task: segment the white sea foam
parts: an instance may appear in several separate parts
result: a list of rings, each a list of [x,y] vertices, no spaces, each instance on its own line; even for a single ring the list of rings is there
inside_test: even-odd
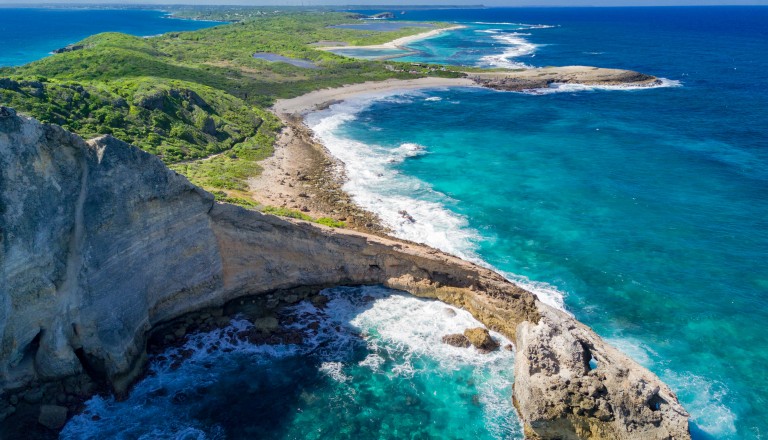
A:
[[[394,166],[409,158],[424,154],[428,151],[428,147],[406,142],[395,148],[389,148],[379,145],[370,145],[347,138],[336,132],[343,124],[356,118],[357,113],[369,105],[370,101],[353,100],[331,106],[328,110],[308,115],[307,122],[317,137],[335,157],[344,163],[347,181],[344,187],[361,206],[378,214],[386,225],[400,238],[423,242],[458,256],[475,259],[474,250],[480,236],[468,226],[466,219],[445,207],[452,202],[449,197],[432,189],[430,185],[418,179],[401,174]]]
[[[319,370],[337,382],[346,382],[351,379],[348,375],[344,374],[343,370],[344,364],[340,362],[322,362]]]
[[[368,338],[369,350],[375,350],[378,338],[385,342],[384,346],[407,354],[406,361],[391,370],[396,375],[408,377],[416,373],[413,360],[424,356],[439,362],[441,371],[450,371],[471,365],[475,374],[474,381],[479,391],[478,400],[483,407],[486,424],[497,438],[509,438],[512,433],[519,435],[522,429],[512,407],[510,398],[513,380],[511,366],[514,362],[513,352],[503,349],[484,355],[473,348],[467,349],[454,347],[441,342],[442,335],[462,333],[466,328],[484,327],[466,311],[435,301],[424,300],[404,295],[381,296],[384,292],[379,288],[369,288],[368,292],[377,298],[369,308],[356,316],[349,322],[365,331],[378,334],[376,338]],[[491,336],[504,346],[512,343],[499,333],[491,331]],[[333,305],[334,310],[339,306],[343,309],[344,295],[343,290]]]
[[[442,98],[440,97],[428,97],[430,98],[426,98],[425,101],[433,102],[437,102],[442,100]]]
[[[519,26],[518,30],[533,29],[545,29],[559,27],[555,25],[533,24],[516,23],[508,22],[483,22],[479,21],[477,22],[473,22],[473,24],[486,25],[499,26],[503,25],[504,26]]]
[[[492,38],[505,46],[505,50],[500,54],[487,55],[480,58],[480,65],[514,69],[519,68],[529,68],[532,67],[518,61],[513,61],[513,59],[525,56],[530,56],[534,54],[538,46],[523,38],[524,34],[515,32],[513,33],[498,33],[492,34]]]
[[[295,318],[288,328],[299,329],[306,335],[301,345],[255,345],[242,336],[254,327],[246,320],[236,319],[226,328],[190,335],[182,347],[168,349],[163,355],[152,360],[148,377],[137,384],[126,401],[118,402],[114,398],[96,396],[87,402],[85,411],[71,420],[60,435],[64,440],[108,438],[181,439],[219,440],[225,438],[224,429],[196,419],[201,399],[205,399],[209,392],[199,391],[216,387],[222,379],[243,374],[243,364],[265,364],[275,359],[298,355],[315,358],[319,372],[341,386],[340,393],[356,393],[351,383],[355,366],[369,367],[372,374],[382,374],[405,379],[468,368],[488,425],[497,438],[522,438],[522,432],[510,401],[514,352],[502,349],[489,354],[480,353],[475,348],[463,349],[442,343],[441,336],[483,326],[467,312],[437,301],[420,299],[384,288],[368,287],[329,289],[323,292],[330,300],[327,308],[319,309],[306,300],[287,310]],[[259,381],[244,380],[240,392],[257,396],[261,391]],[[363,361],[355,362],[355,355],[361,347],[367,349],[368,355]],[[490,333],[502,346],[512,343],[497,332]],[[440,370],[434,370],[435,361]]]
[[[673,389],[681,400],[686,402],[685,406],[691,416],[691,421],[701,430],[717,438],[731,436],[736,433],[735,423],[737,418],[727,402],[728,390],[724,384],[718,381],[705,378],[690,372],[679,372],[664,368],[660,375],[661,379]],[[635,338],[618,335],[613,337],[605,338],[606,341],[645,367],[656,370],[653,359],[658,359],[659,355],[653,350],[641,341]]]
[[[335,157],[344,163],[346,180],[344,188],[363,208],[376,213],[397,237],[423,243],[489,268],[493,268],[479,257],[477,250],[482,237],[476,230],[470,227],[467,219],[447,208],[456,202],[446,195],[436,191],[428,184],[416,178],[399,173],[394,166],[405,160],[428,153],[428,147],[406,142],[395,148],[388,148],[378,145],[370,145],[350,139],[338,132],[344,124],[357,118],[358,114],[374,101],[399,102],[412,102],[414,98],[425,95],[412,92],[397,98],[388,95],[370,96],[333,105],[329,109],[308,115],[307,122],[317,137]],[[547,283],[533,281],[521,276],[505,273],[508,279],[535,293],[546,304],[564,310],[564,293]]]
[[[533,25],[529,24],[523,24],[521,30],[534,29],[549,29],[559,27],[555,25],[534,24]]]
[[[728,394],[728,389],[723,383],[687,372],[681,373],[666,369],[660,376],[686,403],[685,407],[690,413],[692,422],[701,430],[717,438],[732,436],[737,433],[735,423],[737,418],[726,401]]]

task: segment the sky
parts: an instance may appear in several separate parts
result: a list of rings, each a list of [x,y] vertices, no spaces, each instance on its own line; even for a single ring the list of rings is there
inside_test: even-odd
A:
[[[210,5],[283,5],[288,6],[311,5],[342,5],[346,4],[363,5],[458,5],[465,4],[469,5],[502,6],[658,6],[701,5],[768,5],[768,0],[415,0],[315,0],[141,0],[137,1],[103,0],[0,0],[0,4],[31,5],[44,3],[61,5],[68,4],[163,4]]]

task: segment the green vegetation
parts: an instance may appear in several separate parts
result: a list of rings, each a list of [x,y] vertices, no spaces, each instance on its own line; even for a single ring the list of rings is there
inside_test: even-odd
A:
[[[241,145],[252,143],[263,121],[262,113],[238,98],[207,86],[170,79],[153,77],[133,77],[102,83],[72,81],[35,77],[35,80],[0,80],[0,102],[32,115],[44,122],[56,123],[87,138],[102,134],[109,134],[159,156],[169,164],[191,158],[205,157]]]
[[[279,120],[265,109],[278,98],[293,97],[321,88],[388,78],[413,78],[427,75],[456,76],[455,70],[414,69],[406,63],[354,60],[312,48],[311,43],[323,40],[344,41],[354,45],[377,44],[423,31],[423,28],[406,28],[390,32],[375,32],[329,27],[351,21],[347,14],[324,11],[310,12],[271,8],[266,12],[253,8],[233,7],[220,11],[208,8],[191,9],[184,7],[173,12],[187,17],[224,19],[237,22],[192,32],[174,32],[151,38],[142,38],[116,33],[96,34],[77,44],[82,49],[67,51],[17,68],[0,68],[0,104],[11,106],[44,122],[56,123],[86,138],[109,134],[157,155],[175,170],[203,188],[223,194],[219,199],[247,206],[249,202],[247,180],[261,171],[258,162],[272,154],[274,141],[281,127]],[[319,69],[306,69],[279,62],[275,63],[253,58],[255,52],[266,52],[313,61]],[[318,219],[320,223],[338,226],[332,219]]]
[[[331,227],[344,227],[346,223],[327,217],[322,217],[316,219],[301,212],[285,208],[268,206],[261,210],[263,212],[269,214],[292,218],[313,222]]]

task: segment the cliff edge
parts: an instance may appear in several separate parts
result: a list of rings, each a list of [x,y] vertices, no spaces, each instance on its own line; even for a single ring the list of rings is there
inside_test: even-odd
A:
[[[671,390],[654,375],[602,341],[595,333],[569,316],[539,302],[536,297],[493,272],[423,246],[271,216],[215,202],[212,196],[165,167],[158,158],[108,136],[86,141],[56,126],[17,116],[12,109],[0,108],[0,392],[0,420],[13,424],[20,394],[29,402],[43,404],[40,421],[53,412],[45,397],[27,398],[31,384],[63,384],[61,389],[69,389],[73,377],[88,375],[105,381],[121,394],[142,371],[146,357],[147,336],[150,330],[185,314],[209,307],[217,307],[242,296],[274,294],[298,287],[318,288],[348,284],[380,284],[424,297],[435,298],[466,309],[485,324],[516,341],[514,400],[529,438],[650,439],[688,439],[688,416]]]

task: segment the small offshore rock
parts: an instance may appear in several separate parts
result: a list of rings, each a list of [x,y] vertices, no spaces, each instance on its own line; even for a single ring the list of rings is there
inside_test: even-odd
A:
[[[471,344],[470,340],[466,336],[462,334],[450,334],[442,337],[442,342],[449,345],[456,347],[463,348],[468,348]]]
[[[259,331],[267,333],[272,332],[278,329],[279,325],[278,320],[274,317],[266,317],[264,318],[257,319],[253,321],[254,327]]]
[[[41,405],[40,412],[38,419],[38,423],[52,430],[57,430],[63,427],[67,420],[67,408],[62,406],[54,405]]]
[[[447,317],[455,317],[457,314],[455,310],[451,308],[447,307],[446,307],[444,308],[443,309],[443,315]]]
[[[316,295],[310,298],[310,300],[315,307],[320,308],[324,308],[329,301],[329,297],[322,295]]]
[[[484,352],[490,352],[499,348],[499,344],[491,337],[489,331],[484,328],[479,327],[465,330],[464,335],[474,347]]]

